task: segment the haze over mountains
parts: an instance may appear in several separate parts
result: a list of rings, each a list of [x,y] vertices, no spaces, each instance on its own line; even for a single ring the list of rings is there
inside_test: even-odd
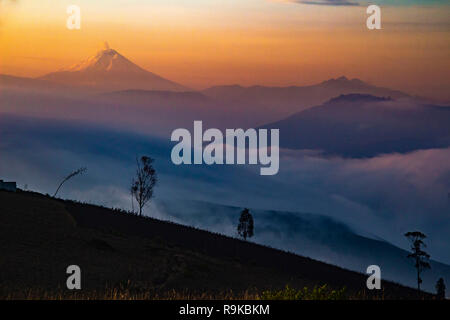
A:
[[[260,86],[243,87],[238,85],[226,86],[217,86],[201,91],[206,95],[225,102],[231,106],[235,105],[243,108],[246,106],[258,106],[259,111],[271,113],[271,117],[283,117],[291,114],[294,110],[299,111],[314,105],[320,104],[334,97],[344,94],[356,93],[367,94],[383,97],[390,97],[396,99],[408,97],[408,95],[402,92],[385,88],[374,86],[366,83],[358,79],[349,79],[342,75],[341,77],[324,81],[318,84],[307,86],[274,87]],[[258,110],[252,109],[256,112]]]
[[[283,119],[295,113],[323,103],[342,94],[367,94],[379,97],[387,97],[398,100],[409,99],[408,95],[399,91],[370,85],[360,80],[341,77],[310,86],[271,87],[263,86],[242,87],[237,85],[229,86],[216,86],[200,91],[193,91],[173,81],[165,79],[141,68],[115,50],[107,46],[91,57],[73,66],[34,79],[0,74],[0,85],[2,96],[0,111],[34,116],[92,121],[99,121],[106,125],[127,127],[133,130],[166,136],[178,127],[191,125],[194,120],[202,119],[207,126],[220,128],[239,127],[243,128],[261,126]]]
[[[222,222],[229,219],[235,207],[220,205],[216,203],[257,208],[259,241],[351,268],[360,268],[377,255],[389,264],[389,274],[405,283],[410,283],[406,260],[402,258],[405,252],[389,243],[360,236],[347,227],[348,220],[357,221],[358,226],[400,246],[403,232],[418,226],[431,235],[434,248],[448,263],[448,226],[444,216],[449,185],[450,107],[422,102],[400,91],[373,86],[360,80],[341,77],[309,86],[269,87],[216,86],[197,92],[142,69],[113,49],[105,48],[92,57],[75,66],[34,79],[0,74],[0,111],[1,151],[0,176],[28,184],[44,192],[50,192],[55,181],[73,167],[85,165],[90,168],[85,184],[75,185],[65,195],[71,198],[126,207],[129,203],[128,183],[136,153],[148,154],[154,158],[162,180],[156,196],[176,195],[189,200],[202,195],[206,203],[192,203],[188,206],[175,201],[164,206],[165,214],[186,224],[196,225],[229,234],[230,230],[224,229]],[[175,167],[170,161],[170,133],[177,128],[192,128],[193,120],[203,120],[206,127],[226,128],[253,127],[280,129],[281,155],[279,175],[264,181],[246,167]],[[301,214],[291,211],[310,212],[333,216],[333,221]],[[433,271],[427,277],[428,286],[438,274]],[[448,275],[447,265],[443,270],[438,263],[436,269]],[[44,122],[35,118],[47,118]],[[385,191],[394,184],[393,190]]]
[[[33,96],[34,100],[38,99],[40,104],[51,105],[49,96],[73,95],[78,101],[82,98],[90,98],[86,103],[108,103],[114,106],[138,106],[142,108],[150,108],[163,118],[172,117],[174,110],[183,110],[181,117],[192,113],[197,119],[204,116],[206,122],[213,118],[220,121],[211,121],[212,125],[218,126],[225,120],[225,125],[248,127],[262,125],[281,119],[305,109],[325,102],[340,95],[357,93],[397,99],[408,98],[408,94],[392,89],[374,86],[357,79],[349,79],[344,76],[324,81],[315,85],[280,87],[259,86],[243,87],[238,85],[216,86],[200,91],[194,91],[182,85],[145,70],[132,62],[105,43],[105,47],[89,58],[70,67],[35,78],[18,77],[9,75],[0,75],[0,87],[6,98],[3,104],[16,104],[19,111],[25,108],[29,101],[24,97],[31,92],[45,95],[41,97]],[[70,105],[70,101],[61,101],[61,105]],[[66,110],[69,114],[77,110]],[[97,98],[94,93],[100,93]],[[20,90],[19,94],[13,90]],[[21,100],[26,101],[24,106]]]
[[[396,101],[389,98],[382,98],[370,95],[350,94],[334,98],[319,106],[313,107],[290,116],[285,119],[262,126],[268,129],[277,128],[282,132],[280,144],[282,148],[297,149],[320,149],[326,154],[332,154],[350,157],[368,157],[395,152],[403,153],[420,149],[443,148],[450,146],[450,107],[430,105],[416,102],[412,100],[404,101]]]

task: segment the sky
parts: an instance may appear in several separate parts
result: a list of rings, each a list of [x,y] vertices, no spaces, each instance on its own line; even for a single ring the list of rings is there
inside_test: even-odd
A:
[[[356,77],[373,84],[402,90],[412,94],[441,99],[449,100],[450,76],[450,25],[448,1],[386,1],[373,1],[381,6],[382,30],[367,30],[366,25],[366,2],[355,0],[216,0],[163,0],[107,0],[92,1],[84,0],[55,1],[49,0],[0,0],[0,73],[30,77],[39,76],[76,63],[94,54],[105,42],[141,67],[194,89],[223,84],[259,85],[308,85],[344,75],[350,78]],[[66,29],[67,8],[71,3],[81,7],[81,30]]]

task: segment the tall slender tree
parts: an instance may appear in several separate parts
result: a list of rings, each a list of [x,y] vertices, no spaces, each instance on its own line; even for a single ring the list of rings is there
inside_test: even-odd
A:
[[[238,226],[237,229],[239,235],[245,240],[248,238],[252,237],[254,233],[254,223],[253,218],[249,211],[249,209],[245,208],[241,213]]]
[[[418,231],[413,232],[409,232],[405,233],[405,237],[407,237],[411,244],[411,253],[406,257],[414,259],[415,263],[415,267],[417,271],[417,287],[420,294],[420,284],[423,282],[420,276],[422,272],[426,269],[430,269],[431,267],[430,262],[429,264],[430,255],[426,252],[422,250],[422,247],[427,247],[423,240],[426,238],[426,235]]]
[[[445,295],[446,287],[444,281],[444,280],[441,276],[437,282],[435,287],[436,289],[437,294],[437,298],[440,300],[444,300],[445,299]]]
[[[142,156],[140,159],[136,158],[136,165],[137,163],[136,174],[134,178],[133,178],[130,190],[132,195],[137,202],[139,209],[139,214],[141,217],[142,213],[143,207],[150,201],[153,196],[153,190],[157,182],[157,176],[156,171],[153,167],[153,159],[147,156]]]

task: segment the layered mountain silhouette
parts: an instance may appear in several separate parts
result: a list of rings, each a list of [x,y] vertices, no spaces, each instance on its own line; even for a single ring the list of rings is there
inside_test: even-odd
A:
[[[211,125],[253,127],[285,118],[297,112],[325,102],[332,98],[343,94],[358,93],[399,99],[409,97],[405,93],[398,91],[371,85],[358,79],[349,79],[344,76],[308,86],[271,87],[265,86],[242,87],[238,85],[216,86],[200,91],[194,91],[179,84],[143,69],[106,44],[95,55],[70,67],[35,78],[30,78],[7,75],[0,75],[0,85],[6,104],[15,110],[28,109],[29,101],[33,101],[33,116],[36,112],[37,104],[43,105],[48,112],[54,108],[59,112],[61,104],[65,106],[65,114],[78,113],[81,104],[90,110],[98,109],[107,104],[120,108],[133,106],[139,110],[150,109],[168,120],[173,119],[175,112],[178,118],[183,117],[180,110],[186,115],[187,122],[200,117],[208,121],[213,118],[221,121],[212,120]],[[55,100],[55,95],[69,97],[67,101]],[[72,110],[70,106],[74,103],[76,98],[78,107]],[[97,97],[93,96],[92,92],[101,94]],[[83,102],[79,100],[86,97],[89,99]],[[29,92],[33,95],[28,97]]]
[[[91,57],[71,67],[55,72],[50,73],[38,78],[40,80],[45,80],[56,83],[73,86],[78,86],[94,88],[106,90],[122,90],[131,89],[154,90],[183,91],[189,90],[181,85],[164,78],[151,72],[145,70],[132,62],[106,44],[104,48]]]
[[[215,86],[190,95],[181,94],[177,96],[174,92],[180,92],[194,91],[175,82],[143,69],[106,44],[105,47],[92,56],[70,67],[35,78],[20,77],[9,75],[0,75],[0,87],[42,92],[54,94],[69,93],[75,93],[77,98],[86,91],[90,94],[93,90],[104,93],[113,92],[112,96],[117,97],[117,91],[125,91],[120,94],[120,101],[126,103],[139,101],[141,106],[152,105],[169,105],[180,107],[184,104],[190,106],[194,104],[208,105],[215,110],[225,111],[229,114],[235,114],[238,119],[254,119],[253,123],[244,120],[243,125],[260,125],[272,121],[279,120],[301,110],[323,103],[332,98],[343,94],[358,93],[389,97],[396,99],[408,97],[405,93],[390,89],[371,85],[358,79],[349,79],[344,76],[308,86],[271,87],[267,86],[258,86],[244,87],[237,85]],[[203,98],[199,100],[200,94],[210,99]],[[154,94],[150,91],[159,91]]]
[[[368,157],[386,153],[399,152],[407,152],[419,149],[450,147],[450,107],[425,104],[418,103],[412,100],[398,101],[388,98],[359,94],[349,94],[334,98],[323,104],[297,113],[280,121],[267,124],[262,128],[275,128],[280,129],[281,147],[292,149],[311,149],[322,150],[326,154],[335,154],[353,157]]]
[[[231,106],[250,108],[255,112],[266,112],[276,118],[280,119],[293,113],[315,105],[323,103],[332,98],[344,94],[357,93],[388,97],[396,99],[408,97],[406,93],[386,88],[374,86],[358,79],[351,79],[344,76],[335,79],[327,80],[318,84],[307,86],[274,87],[264,86],[256,86],[244,87],[239,85],[221,86],[217,86],[209,88],[203,91],[204,94],[211,97],[224,102]]]
[[[202,119],[207,126],[220,128],[241,127],[264,127],[281,129],[281,147],[297,149],[320,149],[328,153],[340,154],[348,156],[372,156],[380,153],[405,152],[422,148],[444,147],[449,145],[448,122],[448,109],[426,104],[399,91],[372,85],[358,79],[350,79],[344,76],[308,86],[273,87],[263,86],[242,87],[238,85],[213,87],[200,91],[193,91],[141,68],[107,45],[95,55],[71,67],[36,78],[29,78],[0,75],[0,86],[2,90],[2,102],[0,112],[18,112],[27,115],[87,120],[100,119],[109,125],[131,126],[140,131],[166,135],[176,127],[192,125],[192,121]],[[406,105],[411,107],[392,107]]]
[[[102,94],[102,98],[118,104],[129,106],[143,106],[147,109],[151,109],[158,113],[164,113],[176,111],[179,117],[186,117],[191,122],[196,119],[201,119],[217,127],[250,127],[259,126],[269,122],[282,119],[297,112],[325,102],[334,97],[344,94],[357,92],[401,99],[409,98],[405,93],[385,88],[376,87],[357,79],[348,79],[344,77],[328,80],[316,85],[305,87],[270,87],[256,86],[252,87],[230,86],[213,87],[199,92],[172,92],[141,90],[125,90]],[[166,118],[163,114],[159,119]]]

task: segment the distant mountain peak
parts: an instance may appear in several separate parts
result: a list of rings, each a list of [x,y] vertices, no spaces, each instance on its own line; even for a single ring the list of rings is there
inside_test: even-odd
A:
[[[145,90],[187,91],[188,89],[176,83],[161,77],[140,67],[109,46],[108,42],[104,42],[103,47],[92,56],[74,65],[43,76],[37,79],[51,80],[55,82],[73,86],[81,86],[95,88],[112,91],[132,89]]]
[[[107,42],[105,42],[104,47],[101,49],[94,55],[68,68],[62,69],[61,71],[75,72],[79,71],[114,72],[146,72],[144,70],[123,56],[114,49],[110,48]]]
[[[359,102],[357,103],[366,102],[375,102],[388,101],[392,100],[391,97],[380,97],[368,94],[342,94],[337,97],[333,98],[328,101],[328,103],[348,103]]]
[[[351,86],[366,87],[370,86],[369,84],[357,78],[350,79],[345,76],[339,76],[341,77],[329,79],[322,82],[321,85],[330,86]]]

